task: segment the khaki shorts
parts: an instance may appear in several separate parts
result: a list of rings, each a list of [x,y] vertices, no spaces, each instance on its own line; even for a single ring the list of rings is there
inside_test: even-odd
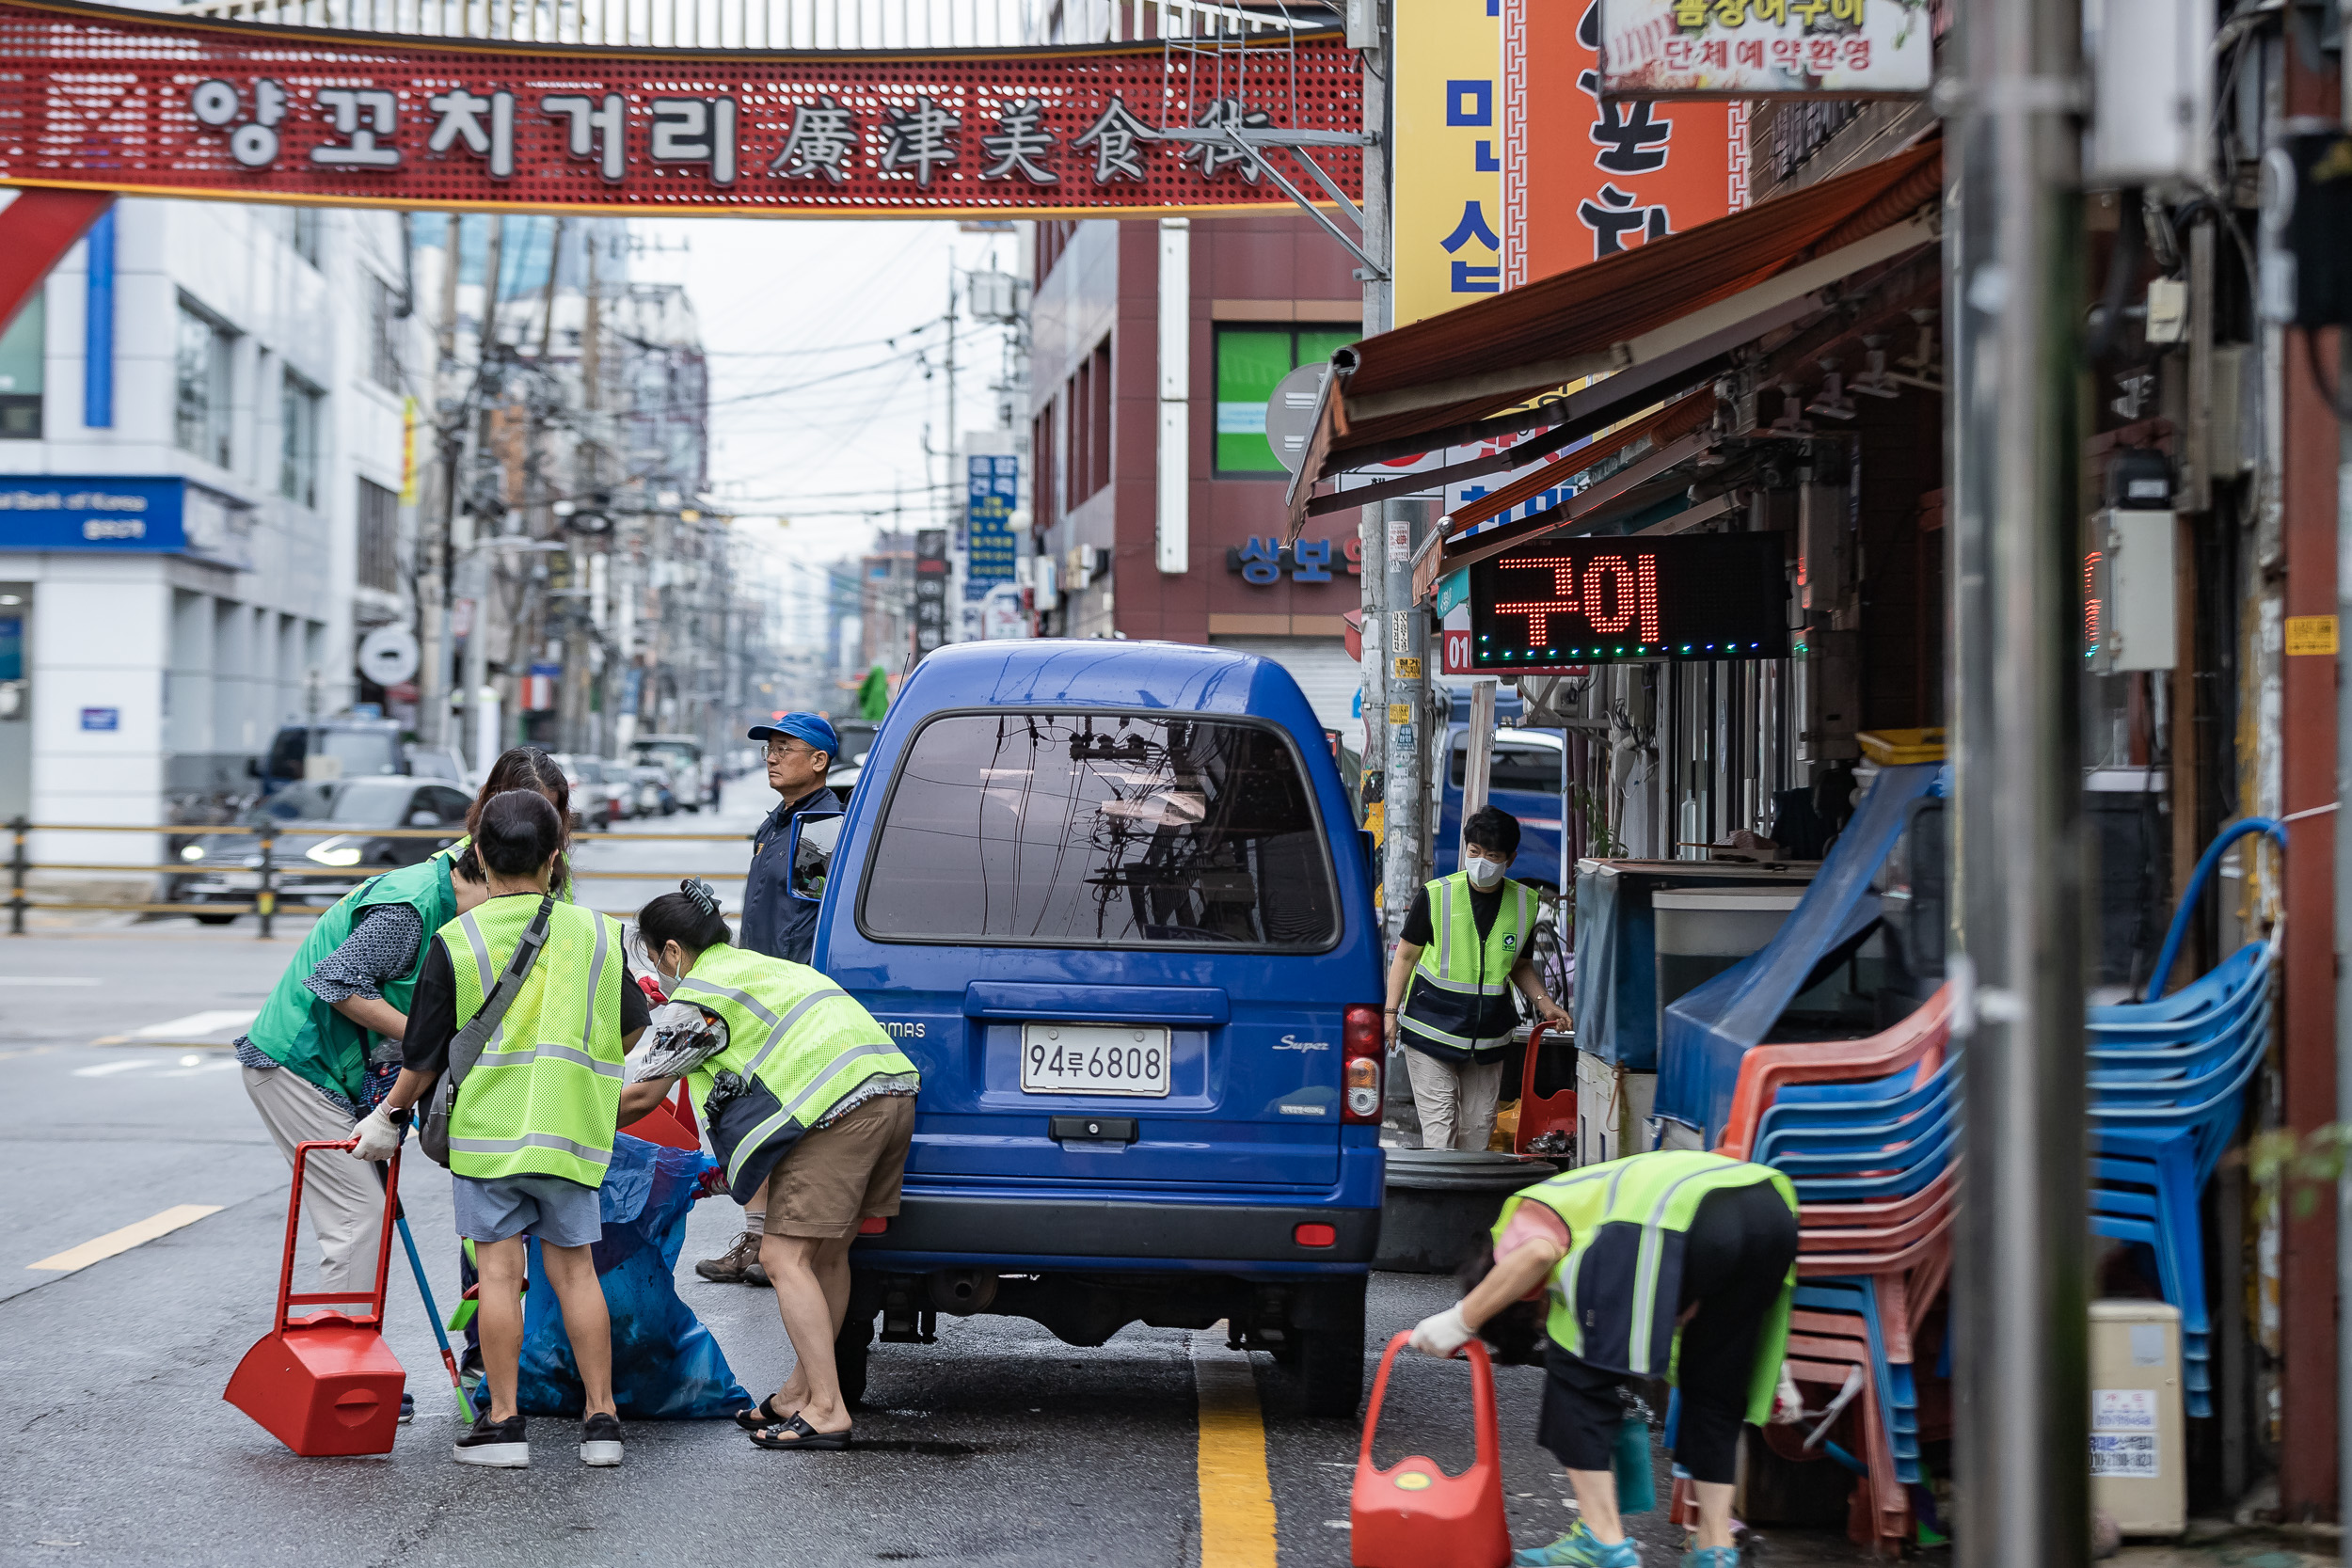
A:
[[[772,1235],[818,1239],[844,1238],[856,1234],[863,1218],[897,1215],[914,1117],[915,1098],[908,1095],[884,1095],[869,1100],[834,1123],[803,1137],[773,1170],[766,1185],[764,1232]]]

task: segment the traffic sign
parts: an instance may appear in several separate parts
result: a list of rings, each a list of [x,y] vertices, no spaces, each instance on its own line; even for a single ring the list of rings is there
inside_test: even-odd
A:
[[[419,670],[420,649],[416,636],[405,626],[391,625],[376,628],[361,641],[356,662],[358,672],[377,686],[389,688],[409,679]]]

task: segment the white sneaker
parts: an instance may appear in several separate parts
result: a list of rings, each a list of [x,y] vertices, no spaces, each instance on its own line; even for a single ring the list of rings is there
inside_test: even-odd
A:
[[[489,1467],[528,1468],[531,1455],[525,1433],[525,1419],[519,1413],[504,1421],[493,1421],[485,1412],[453,1446],[453,1459],[458,1463]]]
[[[600,1413],[590,1417],[582,1423],[580,1457],[584,1465],[596,1467],[619,1466],[623,1461],[623,1434],[621,1426],[614,1415]]]

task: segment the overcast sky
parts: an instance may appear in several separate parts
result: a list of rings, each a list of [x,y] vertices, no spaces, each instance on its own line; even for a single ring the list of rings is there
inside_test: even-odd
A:
[[[1018,236],[965,234],[952,221],[695,219],[643,222],[647,248],[631,261],[633,277],[684,282],[694,304],[710,365],[711,469],[715,495],[739,514],[789,517],[789,524],[745,523],[745,537],[772,541],[780,556],[815,565],[860,551],[891,516],[895,495],[909,528],[938,521],[936,486],[948,476],[942,458],[924,454],[927,425],[934,451],[947,447],[945,322],[951,269],[1018,269]],[[959,425],[965,431],[994,427],[1004,364],[1002,329],[976,325],[967,317],[957,329]]]

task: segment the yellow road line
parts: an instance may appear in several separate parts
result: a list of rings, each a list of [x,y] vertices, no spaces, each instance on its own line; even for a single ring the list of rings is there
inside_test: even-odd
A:
[[[1223,1347],[1224,1325],[1193,1335],[1191,1354],[1199,1404],[1198,1487],[1201,1519],[1200,1568],[1277,1568],[1277,1519],[1266,1465],[1264,1430],[1254,1379],[1248,1353],[1228,1351]]]
[[[219,1206],[180,1205],[26,1266],[31,1270],[63,1273],[76,1271],[155,1239],[221,1211]]]

